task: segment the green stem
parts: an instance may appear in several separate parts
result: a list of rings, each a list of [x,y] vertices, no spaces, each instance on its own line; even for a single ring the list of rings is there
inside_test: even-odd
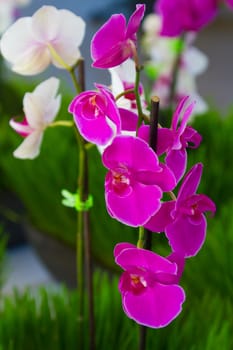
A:
[[[74,66],[69,66],[57,52],[52,45],[48,43],[47,46],[49,50],[51,55],[56,62],[59,63],[60,66],[67,70],[70,74],[72,80],[77,92],[80,93],[82,90],[76,78],[75,74],[75,70],[76,68],[79,64],[81,60],[78,60]]]
[[[73,67],[69,70],[68,70],[71,77],[73,83],[75,87],[76,91],[78,94],[82,92],[82,90],[76,78],[75,71],[75,67]]]
[[[56,121],[48,125],[48,127],[54,127],[59,126],[72,127],[74,126],[74,122],[73,121],[59,120],[57,121]]]
[[[141,100],[139,91],[140,77],[140,73],[142,69],[142,67],[136,65],[136,73],[135,86],[134,90],[136,101],[138,113],[138,121],[136,134],[139,128],[142,123],[144,117],[142,109]]]
[[[131,89],[129,89],[125,90],[116,96],[115,99],[116,100],[120,99],[121,97],[131,93],[134,93],[135,91],[135,89],[133,88]]]
[[[83,276],[85,273],[85,280],[87,291],[89,323],[89,350],[95,350],[95,330],[94,307],[93,279],[91,249],[91,238],[89,226],[89,211],[79,211],[78,214],[77,249],[77,255],[81,255],[77,260],[77,264],[81,264],[81,267],[77,266],[77,272],[82,274],[82,277],[77,275],[77,281],[81,283],[80,298],[80,310],[83,314],[83,310],[84,298],[84,280]],[[86,142],[77,131],[76,133],[79,150],[79,164],[78,187],[78,193],[81,201],[86,201],[89,195],[88,174],[88,149],[91,148],[91,144]],[[78,94],[79,93],[85,90],[85,82],[84,61],[82,58],[70,71],[70,73]],[[79,83],[76,78],[75,69],[78,67]],[[80,328],[81,332],[84,330],[81,324]],[[83,345],[80,345],[80,349],[82,349]]]
[[[137,248],[143,248],[144,246],[144,242],[145,236],[144,232],[145,233],[144,227],[140,226],[139,229],[139,236],[137,244]]]
[[[149,141],[149,145],[156,153],[157,143],[158,124],[159,110],[159,99],[157,96],[153,96],[151,100],[151,105],[150,126]],[[137,247],[139,248],[143,248],[143,247],[148,250],[152,250],[152,232],[148,230],[141,227],[139,229],[139,237]],[[144,350],[146,349],[147,327],[143,326],[140,326],[139,331],[140,329],[139,338],[139,350]]]
[[[83,336],[84,328],[83,330],[84,312],[84,252],[83,248],[84,244],[84,231],[83,212],[78,210],[77,217],[77,226],[76,243],[76,247],[77,281],[78,305],[78,310],[79,332],[79,346],[82,350],[83,346]],[[76,130],[77,141],[79,146],[79,159],[78,178],[78,182],[77,184],[79,197],[81,201],[84,200],[84,185],[83,187],[84,179],[84,169],[85,151],[83,145],[83,140]]]

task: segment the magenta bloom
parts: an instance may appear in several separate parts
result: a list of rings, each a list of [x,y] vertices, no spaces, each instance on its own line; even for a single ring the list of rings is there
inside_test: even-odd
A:
[[[190,257],[196,255],[201,248],[205,240],[207,224],[204,212],[209,211],[215,213],[216,207],[213,201],[205,195],[196,193],[201,178],[203,166],[200,162],[192,167],[185,177],[178,193],[177,200],[165,202],[158,213],[149,220],[145,227],[152,231],[157,232],[165,231],[165,232],[173,251],[184,257]]]
[[[113,96],[108,89],[103,86],[97,85],[98,91],[87,91],[83,92],[74,98],[69,107],[69,111],[73,114],[75,123],[81,135],[88,141],[98,145],[106,145],[116,134],[120,132],[121,127],[121,123],[120,114],[118,109],[115,103]]]
[[[233,0],[226,0],[227,5],[232,9],[233,9]]]
[[[188,31],[192,31],[197,32],[209,23],[217,15],[219,2],[218,0],[178,0],[174,1],[168,0],[157,0],[155,7],[155,11],[161,15],[162,19],[162,29],[160,34],[164,36],[174,37],[179,36],[183,33]]]
[[[157,151],[158,155],[162,155],[165,151],[167,154],[165,159],[166,163],[173,172],[178,182],[184,174],[186,168],[187,162],[187,153],[186,148],[197,148],[200,144],[202,138],[200,134],[194,129],[190,126],[187,126],[187,123],[190,117],[194,107],[194,102],[189,104],[188,95],[180,102],[173,116],[171,125],[171,129],[163,128],[158,128],[158,142]],[[139,131],[139,136],[147,141],[149,138],[149,126],[142,126]],[[179,120],[181,120],[180,125]]]
[[[145,11],[145,5],[141,4],[137,4],[135,12],[131,16],[128,22],[128,26],[126,23],[126,20],[123,14],[118,14],[112,15],[108,21],[97,31],[92,40],[91,45],[91,53],[93,61],[93,67],[100,68],[110,68],[118,65],[122,63],[129,58],[133,56],[134,51],[137,38],[136,34],[138,30]]]
[[[162,257],[148,250],[137,248],[131,244],[121,243],[116,245],[114,251],[115,261],[124,271],[120,279],[119,287],[122,297],[122,302],[124,311],[128,317],[140,324],[153,328],[165,327],[178,316],[182,309],[182,304],[185,299],[185,295],[184,291],[177,283],[177,265]]]
[[[128,225],[136,227],[145,224],[149,219],[153,215],[159,210],[161,204],[160,200],[164,191],[170,191],[175,187],[176,182],[173,174],[167,166],[159,164],[158,157],[145,141],[132,136],[116,136],[113,141],[112,144],[105,149],[102,160],[104,165],[109,171],[106,176],[105,183],[105,195],[107,210],[112,217]]]

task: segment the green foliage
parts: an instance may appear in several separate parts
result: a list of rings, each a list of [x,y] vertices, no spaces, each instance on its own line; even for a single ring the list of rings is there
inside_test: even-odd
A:
[[[204,170],[201,185],[199,191],[208,195],[216,202],[218,210],[225,203],[229,201],[233,198],[233,188],[232,184],[233,164],[232,160],[233,140],[232,136],[233,134],[233,110],[230,110],[227,116],[222,117],[219,112],[212,110],[207,113],[198,117],[194,120],[193,127],[199,131],[203,138],[201,145],[198,149],[189,151],[189,163],[192,164],[199,162],[204,163]]]
[[[34,226],[45,233],[55,237],[66,244],[74,246],[75,244],[77,223],[76,212],[72,208],[68,208],[62,205],[62,188],[72,192],[76,192],[78,167],[78,151],[75,136],[75,132],[70,128],[59,127],[55,128],[48,128],[45,133],[40,156],[33,160],[25,160],[15,159],[12,154],[13,150],[17,147],[22,140],[14,131],[10,129],[7,118],[4,118],[1,123],[0,158],[0,169],[2,185],[8,188],[17,194],[22,201],[25,207],[27,215]],[[104,198],[104,179],[106,171],[102,165],[100,154],[94,146],[89,152],[90,164],[90,191],[94,200],[94,205],[91,211],[91,227],[93,239],[93,253],[97,261],[111,268],[115,268],[112,255],[113,248],[116,243],[120,241],[131,241],[136,243],[137,235],[134,229],[123,225],[110,217],[107,213]],[[71,119],[71,115],[66,111],[72,97],[65,95],[63,98],[62,108],[58,118],[65,119]]]
[[[5,186],[16,193],[22,201],[25,207],[27,215],[34,226],[45,233],[55,237],[66,244],[74,246],[76,231],[76,211],[61,204],[62,199],[61,190],[65,189],[74,193],[77,185],[78,157],[77,147],[74,133],[71,128],[60,127],[46,129],[40,156],[33,161],[15,159],[12,155],[13,150],[20,144],[22,138],[9,128],[8,121],[9,117],[5,117],[1,122],[0,155],[0,172],[1,186]],[[199,192],[206,193],[217,203],[217,217],[223,204],[229,202],[233,197],[233,187],[231,183],[233,171],[233,164],[231,160],[231,151],[233,147],[233,115],[232,111],[224,119],[214,110],[196,118],[193,125],[203,136],[203,141],[199,149],[189,151],[189,167],[198,162],[204,162],[204,172]],[[104,184],[105,170],[101,163],[101,158],[95,147],[89,150],[90,166],[90,174],[89,179],[91,190],[94,200],[94,205],[91,211],[92,246],[93,254],[98,262],[110,268],[115,268],[112,255],[114,245],[121,240],[136,243],[138,233],[134,229],[121,224],[109,217],[106,210],[104,198]],[[63,98],[62,108],[59,115],[59,119],[72,119],[67,110],[72,96],[65,94]],[[156,237],[155,242],[162,242],[162,237]]]
[[[52,293],[43,288],[33,294],[27,291],[20,295],[16,290],[13,296],[6,296],[2,297],[0,316],[0,349],[9,350],[42,350],[68,350],[79,349],[78,343],[79,339],[79,328],[77,318],[78,305],[76,292],[64,288]],[[210,286],[204,289],[201,297],[194,294],[191,289],[187,292],[187,298],[182,314],[171,324],[167,328],[155,330],[148,329],[148,349],[173,350],[183,349],[202,350],[217,350],[221,348],[228,350],[232,349],[233,343],[232,335],[233,319],[232,311],[233,301],[229,296],[222,297]],[[125,350],[132,349],[137,349],[138,337],[138,326],[126,317],[122,310],[120,295],[117,287],[118,279],[96,271],[94,280],[95,294],[96,338],[97,349]],[[88,324],[85,316],[83,327],[85,331],[82,333],[84,338],[84,346],[82,350],[88,350]]]
[[[0,226],[0,287],[4,282],[4,278],[3,269],[5,254],[7,243],[7,235],[6,235],[2,226]]]

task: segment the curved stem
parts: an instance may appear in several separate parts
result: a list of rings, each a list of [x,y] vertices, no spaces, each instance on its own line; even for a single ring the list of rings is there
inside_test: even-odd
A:
[[[57,52],[52,45],[48,43],[47,46],[49,50],[51,55],[56,62],[60,64],[59,65],[68,71],[70,75],[77,92],[79,93],[81,92],[81,88],[76,78],[75,74],[75,70],[80,61],[79,59],[73,67],[69,66]]]
[[[135,91],[135,89],[133,88],[131,89],[129,89],[125,90],[116,96],[115,99],[116,101],[121,98],[121,97],[131,93],[134,93]]]

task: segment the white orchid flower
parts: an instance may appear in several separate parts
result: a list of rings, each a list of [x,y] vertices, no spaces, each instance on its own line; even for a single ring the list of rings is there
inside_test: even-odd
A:
[[[172,82],[174,65],[177,59],[178,52],[181,48],[182,50],[180,58],[179,70],[176,85],[176,89],[173,103],[178,103],[184,96],[189,95],[196,101],[195,113],[197,114],[204,113],[208,108],[207,104],[198,92],[196,80],[197,76],[205,72],[208,66],[208,60],[207,56],[193,45],[195,37],[191,32],[186,37],[183,46],[179,39],[160,36],[160,32],[162,23],[160,15],[153,14],[146,17],[143,24],[144,34],[143,42],[145,50],[149,58],[150,62],[149,66],[153,66],[155,69],[155,75],[152,76],[155,80],[151,93],[151,95],[158,95],[160,99],[160,105],[163,109],[170,105],[170,91]]]
[[[17,122],[15,118],[10,119],[10,126],[18,133],[25,138],[19,147],[13,153],[16,158],[27,159],[33,159],[39,155],[41,145],[44,131],[48,125],[52,123],[56,116],[60,107],[61,101],[61,96],[57,94],[59,83],[59,79],[52,77],[38,85],[32,93],[25,93],[23,101],[23,108],[25,116],[22,122]]]
[[[63,9],[59,10],[52,6],[43,6],[30,17],[24,17],[19,19],[4,33],[0,42],[0,49],[4,58],[12,64],[12,70],[23,75],[32,75],[37,74],[45,70],[51,62],[58,68],[68,68],[75,64],[81,56],[79,48],[83,40],[85,31],[85,23],[81,17],[77,16],[70,11]]]

